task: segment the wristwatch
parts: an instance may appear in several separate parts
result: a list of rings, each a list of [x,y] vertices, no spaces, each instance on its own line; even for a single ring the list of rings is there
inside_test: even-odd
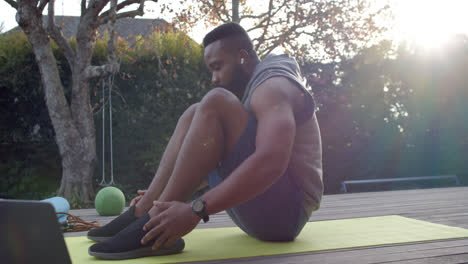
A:
[[[206,212],[206,202],[203,200],[199,198],[196,199],[192,201],[192,211],[204,221],[204,223],[208,222],[209,220],[209,216]]]

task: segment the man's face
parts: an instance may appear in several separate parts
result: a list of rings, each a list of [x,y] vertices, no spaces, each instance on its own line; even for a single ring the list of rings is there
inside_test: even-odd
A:
[[[242,96],[249,79],[248,75],[238,62],[238,54],[228,47],[224,47],[222,40],[219,40],[212,43],[206,47],[204,56],[205,62],[212,75],[212,81],[214,85],[224,88],[232,92],[239,98]]]

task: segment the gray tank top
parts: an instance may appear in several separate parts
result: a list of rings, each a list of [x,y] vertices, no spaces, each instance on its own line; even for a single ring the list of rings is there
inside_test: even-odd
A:
[[[299,67],[295,59],[286,54],[282,55],[271,55],[266,58],[257,65],[244,93],[242,103],[250,113],[251,112],[250,101],[255,90],[258,86],[268,79],[274,77],[285,77],[292,81],[300,89],[304,92],[306,99],[303,110],[295,114],[296,126],[296,133],[291,156],[287,171],[292,174],[294,180],[303,190],[305,194],[304,208],[309,215],[313,211],[319,208],[323,192],[322,167],[322,153],[320,131],[314,110],[315,110],[315,104],[312,96],[305,87]]]

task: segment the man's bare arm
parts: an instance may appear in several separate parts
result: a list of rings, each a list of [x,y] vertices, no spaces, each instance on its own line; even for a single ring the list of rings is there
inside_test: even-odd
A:
[[[286,171],[289,161],[294,140],[296,127],[295,124],[293,104],[300,95],[300,91],[290,82],[284,78],[278,77],[267,80],[256,89],[251,101],[251,108],[258,121],[255,152],[248,158],[228,177],[219,185],[202,196],[207,205],[207,214],[213,214],[228,209],[247,201],[259,195],[268,189]]]

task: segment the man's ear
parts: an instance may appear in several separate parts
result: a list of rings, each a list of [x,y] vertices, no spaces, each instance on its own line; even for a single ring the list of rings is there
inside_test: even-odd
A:
[[[239,51],[238,58],[238,63],[242,65],[247,64],[248,64],[249,60],[249,56],[248,52],[244,49],[242,49]]]

